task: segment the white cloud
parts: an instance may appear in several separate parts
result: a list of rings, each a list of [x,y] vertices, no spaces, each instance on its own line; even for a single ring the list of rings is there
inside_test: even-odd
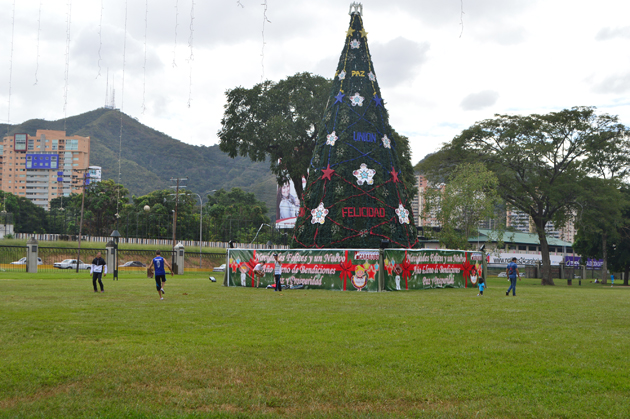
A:
[[[630,57],[625,53],[630,47],[630,28],[627,22],[630,3],[613,0],[601,0],[596,7],[567,7],[566,1],[487,0],[439,2],[432,0],[364,0],[364,21],[377,77],[395,130],[410,137],[415,162],[478,120],[492,118],[494,114],[544,112],[580,105],[594,105],[620,117],[622,123],[630,124],[630,104],[626,99],[630,86]],[[145,2],[107,0],[102,11],[99,1],[72,2],[70,65],[68,83],[68,115],[80,114],[105,104],[106,72],[109,68],[109,85],[116,88],[117,105],[141,121],[182,141],[208,145],[216,143],[223,109],[225,91],[239,85],[249,87],[264,78],[278,81],[298,72],[311,71],[330,78],[334,74],[349,23],[348,4],[337,0],[268,2],[263,51],[263,7],[258,0],[248,0],[220,2],[195,2],[192,38],[190,29],[192,0],[150,2],[145,21]],[[0,115],[4,123],[10,112],[12,124],[34,118],[59,119],[63,117],[67,0],[48,0],[42,3],[41,23],[37,21],[40,1],[15,1],[15,35],[12,43],[13,0],[0,0]],[[99,47],[101,52],[101,74],[97,79]],[[125,31],[126,35],[124,81],[122,90]],[[194,61],[190,61],[189,40],[193,45]],[[145,23],[147,56],[145,77]],[[126,31],[124,4],[128,5]],[[38,59],[38,84],[34,85]],[[11,86],[11,108],[7,98]],[[187,106],[190,88],[191,108]]]
[[[596,34],[595,39],[598,41],[604,41],[617,38],[623,38],[630,39],[630,26],[621,27],[611,28],[609,27],[603,28]]]
[[[499,97],[499,93],[495,91],[491,90],[485,90],[480,92],[467,95],[462,101],[460,105],[463,109],[467,111],[474,110],[480,110],[494,105],[497,101]]]

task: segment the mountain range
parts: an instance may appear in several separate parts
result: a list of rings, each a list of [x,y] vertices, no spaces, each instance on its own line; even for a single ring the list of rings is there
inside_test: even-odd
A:
[[[27,133],[33,137],[38,129],[56,130],[65,131],[67,136],[77,135],[90,137],[90,165],[102,166],[102,178],[118,182],[119,157],[120,153],[120,182],[134,195],[143,195],[154,190],[165,189],[174,184],[169,179],[179,177],[188,177],[187,189],[205,196],[208,191],[238,187],[246,191],[255,193],[256,197],[267,204],[270,216],[275,216],[276,194],[276,178],[270,171],[268,162],[253,162],[247,158],[239,157],[233,159],[219,149],[218,145],[206,146],[198,146],[187,144],[144,125],[134,118],[122,113],[118,109],[101,108],[54,122],[41,119],[34,119],[15,125],[0,124],[0,131],[11,135],[15,133]]]

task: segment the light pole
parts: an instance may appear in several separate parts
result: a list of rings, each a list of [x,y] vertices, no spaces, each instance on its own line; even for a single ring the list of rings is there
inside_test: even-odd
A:
[[[197,193],[191,193],[197,196],[200,200],[200,225],[199,246],[199,254],[200,252],[199,261],[199,267],[201,270],[202,266],[202,254],[201,256],[202,250],[202,231],[203,209],[203,200],[201,195]],[[207,191],[206,194],[216,192],[216,190],[210,190],[212,191]]]
[[[259,233],[263,226],[266,226],[264,225],[271,227],[269,224],[263,223],[262,223],[259,228],[254,238],[250,244],[253,244],[257,237]]]

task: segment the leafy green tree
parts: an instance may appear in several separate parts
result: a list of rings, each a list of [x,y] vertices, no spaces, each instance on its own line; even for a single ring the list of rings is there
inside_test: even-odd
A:
[[[210,220],[210,231],[212,239],[223,241],[233,240],[241,242],[247,242],[252,240],[262,224],[270,224],[270,220],[267,214],[267,208],[265,203],[256,199],[254,193],[248,193],[238,188],[233,188],[229,191],[219,190],[209,197],[205,213],[209,214]],[[259,236],[260,241],[269,240],[269,229],[265,229]]]
[[[233,158],[240,156],[247,156],[254,162],[269,160],[272,173],[276,175],[278,185],[284,185],[289,179],[293,179],[298,199],[302,200],[302,185],[300,181],[303,176],[308,178],[308,169],[320,131],[323,114],[329,100],[329,94],[332,88],[332,80],[308,73],[298,73],[278,82],[266,81],[251,88],[237,87],[226,92],[227,102],[221,128],[218,134],[220,141],[219,148]],[[415,196],[415,183],[411,161],[411,152],[407,138],[393,131],[393,141],[399,146],[395,150],[401,163],[402,177],[410,189],[410,200]]]
[[[601,274],[602,283],[607,283],[608,275],[608,263],[612,261],[613,269],[625,270],[627,265],[626,260],[630,255],[628,255],[625,241],[630,223],[630,196],[620,186],[614,180],[600,179],[587,179],[583,183],[585,193],[578,216],[578,231],[574,245],[574,250],[581,255],[583,260],[590,258],[603,259]]]
[[[238,155],[247,156],[253,161],[263,161],[269,158],[271,170],[276,176],[279,185],[285,184],[288,179],[294,179],[296,192],[301,200],[302,192],[301,178],[307,176],[307,171],[319,129],[319,125],[331,85],[331,81],[319,76],[308,73],[299,73],[279,82],[266,81],[251,88],[237,87],[226,92],[227,101],[221,129],[218,133],[220,149],[233,158]]]
[[[123,185],[117,184],[112,180],[104,180],[100,182],[93,183],[86,188],[85,192],[83,233],[96,236],[109,236],[116,227],[118,218],[117,215],[122,213],[127,201],[128,190]],[[49,217],[56,218],[61,213],[60,209],[64,207],[64,211],[72,213],[74,219],[80,213],[82,200],[82,195],[79,193],[74,193],[67,197],[58,197],[50,201],[50,212]],[[71,229],[65,233],[78,233],[78,223],[75,227],[76,219],[75,222],[68,224]]]
[[[589,176],[599,175],[603,172],[611,176],[618,175],[620,165],[597,163],[598,150],[604,150],[617,156],[615,162],[629,160],[628,129],[618,122],[617,116],[596,115],[593,107],[575,107],[543,115],[535,114],[524,116],[497,115],[495,119],[484,120],[463,131],[438,153],[425,161],[421,168],[430,178],[442,179],[455,162],[480,161],[496,174],[499,181],[497,190],[499,194],[509,205],[530,215],[534,222],[540,243],[542,260],[542,284],[553,284],[548,244],[544,227],[551,220],[556,227],[562,226],[572,216],[581,195],[581,182]]]
[[[5,206],[3,208],[6,212],[13,215],[14,231],[22,233],[46,233],[47,227],[46,211],[42,208],[36,205],[26,198],[17,196],[9,192],[0,191],[0,198]]]
[[[124,208],[123,217],[129,219],[128,225],[132,225],[125,233],[130,236],[134,236],[134,230],[138,231],[138,224],[140,225],[139,232],[142,237],[157,238],[172,238],[172,226],[175,207],[175,191],[171,189],[153,191],[140,197],[133,196],[130,203]],[[199,240],[199,209],[197,198],[186,190],[180,190],[177,206],[177,219],[176,240]]]
[[[440,225],[439,231],[431,234],[440,241],[441,246],[452,249],[469,249],[468,239],[473,235],[477,235],[479,222],[485,219],[496,217],[495,210],[500,200],[496,191],[498,180],[495,174],[487,170],[482,163],[464,163],[454,168],[444,187],[431,188],[427,189],[423,196],[424,204],[422,218],[435,217]]]

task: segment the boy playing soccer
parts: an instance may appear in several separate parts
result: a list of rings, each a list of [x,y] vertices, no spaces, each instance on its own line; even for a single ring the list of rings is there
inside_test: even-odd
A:
[[[166,275],[164,266],[166,265],[169,269],[171,273],[171,276],[173,276],[173,271],[170,265],[160,254],[160,250],[156,250],[156,257],[152,261],[149,267],[149,271],[153,266],[155,270],[155,278],[157,291],[160,297],[160,300],[163,300],[163,296],[164,292],[163,285],[166,281],[165,275]]]

